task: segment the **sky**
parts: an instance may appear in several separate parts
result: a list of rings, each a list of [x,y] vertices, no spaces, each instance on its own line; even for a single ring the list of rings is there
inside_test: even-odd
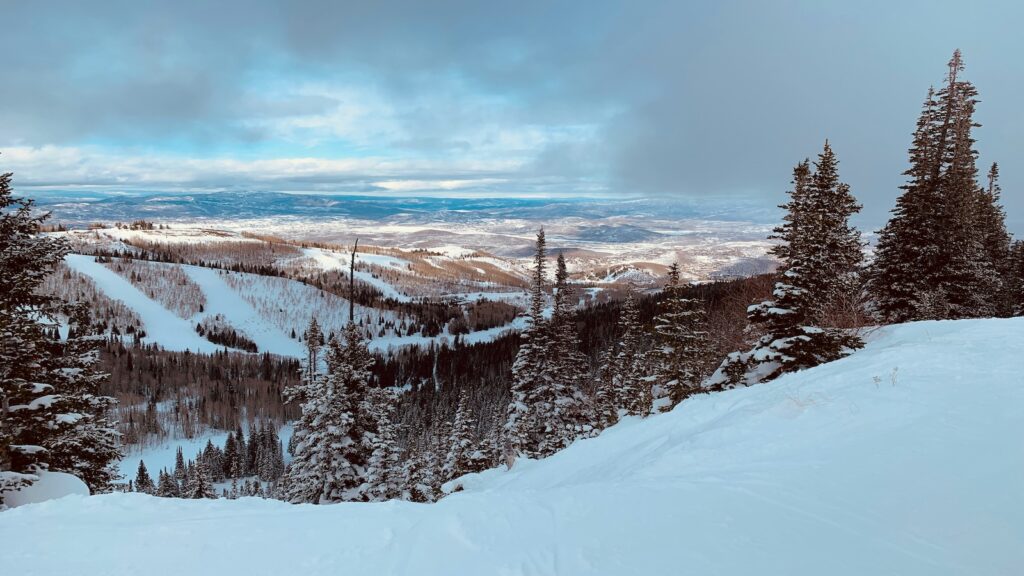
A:
[[[744,197],[782,203],[794,163],[817,154],[827,138],[839,156],[841,176],[865,206],[860,221],[869,227],[882,224],[902,184],[911,132],[929,86],[941,83],[953,48],[963,49],[967,76],[980,90],[976,135],[983,168],[998,160],[1011,228],[1024,233],[1023,109],[1018,104],[1023,87],[1024,3],[924,1],[530,1],[503,2],[407,1],[109,1],[79,2],[0,0],[5,25],[0,47],[0,170],[15,172],[15,184],[26,189],[83,187],[142,190],[263,190],[403,195]]]

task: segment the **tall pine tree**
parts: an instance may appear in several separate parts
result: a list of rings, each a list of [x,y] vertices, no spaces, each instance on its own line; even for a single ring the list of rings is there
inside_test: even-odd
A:
[[[934,318],[961,318],[993,315],[1005,307],[1005,292],[1000,272],[1005,269],[1004,251],[1007,240],[996,186],[997,170],[992,171],[989,190],[977,184],[976,152],[971,130],[979,125],[972,119],[978,97],[976,88],[960,76],[964,69],[961,54],[957,49],[949,63],[945,85],[938,92],[930,91],[916,128],[910,154],[910,167],[905,174],[908,178],[891,219],[881,231],[869,286],[878,311],[885,320],[896,322]]]
[[[748,308],[748,321],[763,326],[764,334],[751,351],[731,353],[708,382],[712,388],[748,385],[773,379],[782,374],[815,366],[841,357],[862,344],[856,335],[831,323],[829,311],[840,301],[855,300],[856,277],[862,258],[859,234],[848,224],[848,217],[860,209],[847,186],[839,182],[836,158],[827,141],[812,173],[808,160],[795,166],[790,201],[782,206],[787,212],[783,225],[775,230],[774,237],[782,241],[773,251],[783,264],[771,299]]]
[[[76,315],[76,335],[70,342],[61,342],[55,329],[59,320],[74,315],[74,311],[55,298],[40,292],[42,283],[64,256],[68,248],[63,241],[39,233],[49,214],[34,214],[33,201],[14,197],[11,185],[11,173],[0,174],[0,281],[0,507],[4,492],[33,483],[41,471],[52,470],[78,474],[96,491],[106,490],[114,474],[110,462],[119,456],[116,433],[104,415],[113,400],[95,395],[101,376],[92,369],[97,344],[83,336],[88,324],[83,313]]]
[[[668,281],[664,289],[662,311],[655,319],[655,332],[658,342],[652,353],[656,381],[652,395],[658,408],[663,411],[669,410],[690,395],[700,390],[701,382],[708,374],[711,351],[708,335],[707,317],[703,301],[684,297],[680,283],[680,271],[678,263],[673,263],[669,268]]]
[[[528,311],[528,324],[520,336],[521,344],[512,368],[511,397],[506,416],[503,451],[509,461],[520,455],[536,456],[541,439],[538,429],[536,403],[540,392],[548,387],[550,374],[547,365],[550,337],[548,323],[544,317],[546,298],[544,289],[547,261],[544,230],[540,229],[537,234],[533,271],[531,275],[530,304]]]

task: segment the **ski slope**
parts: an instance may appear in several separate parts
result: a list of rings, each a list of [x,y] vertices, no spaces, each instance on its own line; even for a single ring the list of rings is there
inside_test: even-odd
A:
[[[140,317],[147,335],[142,341],[147,344],[156,343],[168,350],[210,353],[224,348],[198,335],[194,329],[195,324],[190,321],[179,317],[159,303],[149,297],[133,285],[127,279],[100,263],[96,262],[95,257],[76,254],[67,254],[64,260],[70,268],[90,278],[101,291],[109,298],[122,301]]]
[[[256,499],[205,501],[168,500],[135,494],[70,497],[0,512],[3,572],[12,574],[75,575],[167,574],[438,575],[835,575],[1009,576],[1024,568],[1024,422],[1024,319],[917,323],[886,328],[872,335],[866,348],[851,357],[759,386],[691,398],[668,414],[626,421],[543,461],[518,461],[511,471],[494,470],[462,479],[466,489],[435,504],[390,503],[298,506]]]
[[[351,253],[340,253],[319,248],[304,248],[303,252],[325,270],[349,270]],[[366,271],[354,271],[353,276],[358,280],[375,288],[386,298],[390,298],[400,302],[411,302],[413,298],[400,292],[392,285]],[[399,268],[405,267],[409,262],[397,258],[383,255],[367,254],[356,253],[356,262]]]
[[[221,315],[230,325],[242,332],[257,345],[259,352],[268,351],[281,355],[299,358],[304,356],[303,345],[260,315],[253,306],[232,289],[222,277],[226,272],[205,267],[182,265],[183,270],[202,290],[207,302],[205,311],[200,316]]]
[[[70,254],[64,258],[69,267],[91,279],[102,293],[112,299],[121,301],[138,316],[147,335],[142,341],[148,344],[157,344],[170,351],[210,352],[227,349],[221,345],[213,343],[196,333],[195,326],[205,319],[219,316],[223,323],[240,332],[256,344],[258,351],[299,358],[305,355],[303,344],[289,335],[290,329],[300,333],[311,315],[316,315],[326,331],[341,329],[348,320],[348,300],[294,280],[183,264],[144,262],[148,266],[174,266],[180,268],[201,290],[205,299],[203,310],[187,318],[182,318],[159,302],[149,297],[126,278],[88,255]],[[371,350],[384,353],[403,347],[451,344],[456,339],[445,330],[438,336],[375,334],[368,344]],[[466,334],[460,339],[467,344],[489,342],[511,331],[523,330],[525,318],[517,318],[503,325]],[[407,302],[413,298],[399,293],[395,288],[365,272],[356,271],[356,276],[378,287],[386,296]],[[394,312],[356,305],[357,316],[372,320],[379,317],[396,319]],[[342,269],[342,255],[313,248],[307,250],[310,255],[317,255],[338,269]],[[398,265],[402,260],[388,256],[369,254],[367,258],[381,265]]]

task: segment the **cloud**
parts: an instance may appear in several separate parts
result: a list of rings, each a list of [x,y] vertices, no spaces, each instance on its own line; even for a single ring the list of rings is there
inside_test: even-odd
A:
[[[358,186],[380,191],[379,181],[492,181],[480,189],[504,193],[595,193],[682,196],[760,195],[769,206],[782,200],[793,164],[816,153],[828,137],[841,157],[841,173],[865,205],[863,225],[877,227],[894,204],[916,115],[928,85],[940,82],[949,53],[957,46],[965,50],[968,76],[982,92],[977,138],[983,161],[1001,160],[1010,220],[1024,225],[1024,175],[1012,168],[1024,122],[1015,105],[1024,80],[1011,73],[1024,42],[1015,25],[1024,17],[1024,5],[1007,0],[963,7],[952,0],[838,3],[805,0],[688,2],[590,0],[586,2],[340,1],[183,1],[153,5],[129,0],[100,2],[19,2],[5,6],[5,32],[0,37],[0,165],[10,170],[13,150],[35,150],[35,161],[18,165],[23,182],[186,184],[211,188],[279,185]]]

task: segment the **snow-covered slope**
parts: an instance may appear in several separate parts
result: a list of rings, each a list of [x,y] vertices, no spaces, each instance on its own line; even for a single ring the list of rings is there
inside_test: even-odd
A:
[[[690,399],[669,414],[625,422],[541,462],[519,461],[512,471],[495,470],[463,480],[467,489],[432,505],[405,503],[293,506],[271,500],[183,501],[128,494],[66,498],[0,513],[3,571],[15,574],[176,574],[645,575],[705,574],[770,575],[1020,575],[1024,559],[1024,319],[918,323],[882,329],[854,356],[763,385]]]

